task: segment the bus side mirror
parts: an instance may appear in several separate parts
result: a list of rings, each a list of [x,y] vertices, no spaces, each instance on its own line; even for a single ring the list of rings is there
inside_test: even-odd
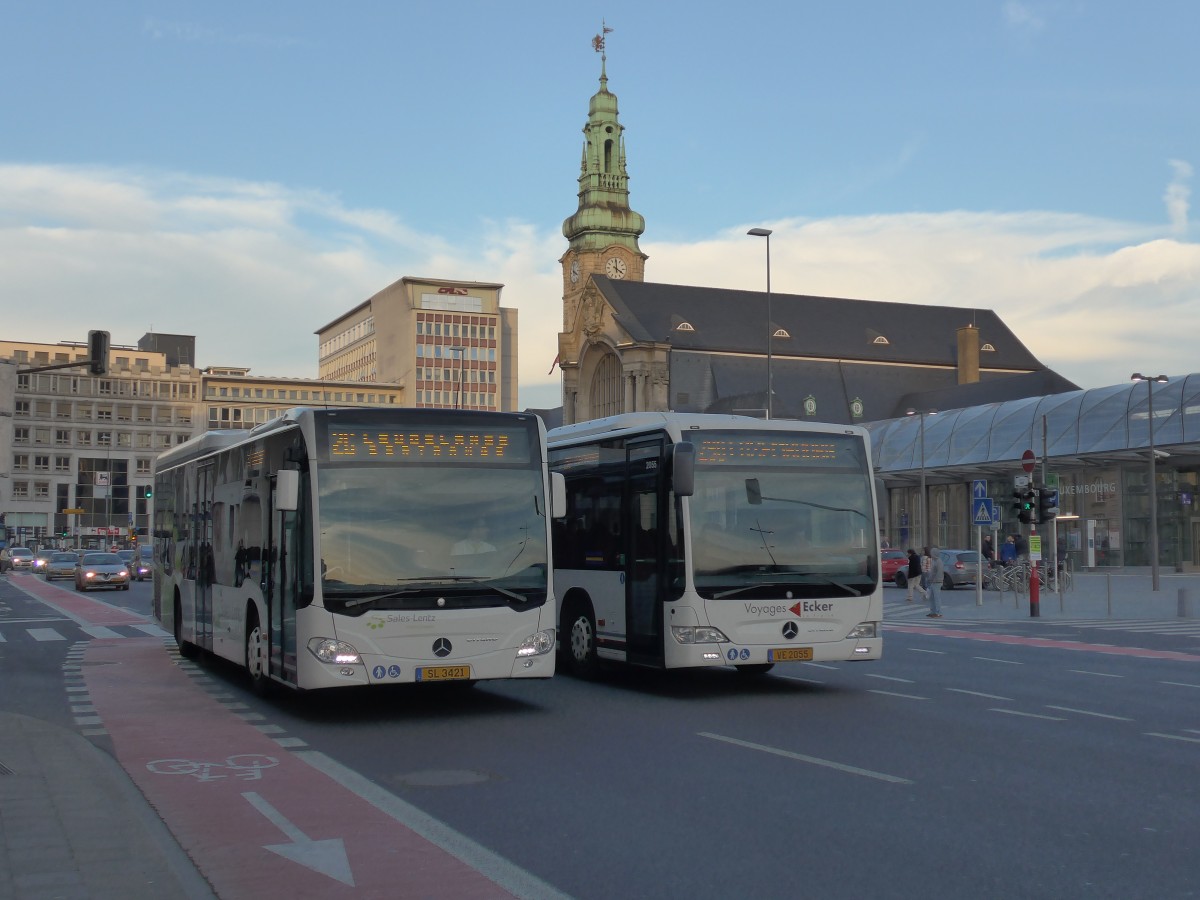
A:
[[[681,442],[672,446],[672,486],[674,493],[678,496],[692,496],[694,492],[695,468],[695,446],[689,442]]]
[[[750,505],[762,505],[761,487],[758,478],[746,478],[746,484],[747,500]]]
[[[298,509],[299,501],[299,490],[300,474],[299,470],[282,469],[277,472],[275,490],[275,509],[282,511],[294,511]]]
[[[565,478],[562,472],[552,472],[550,476],[551,498],[551,519],[561,519],[567,515],[567,500]]]

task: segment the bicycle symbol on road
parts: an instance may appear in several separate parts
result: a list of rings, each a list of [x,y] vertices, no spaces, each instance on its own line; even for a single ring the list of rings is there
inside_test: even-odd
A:
[[[147,763],[147,768],[155,774],[192,776],[201,781],[210,781],[225,778],[229,773],[212,771],[220,769],[232,770],[233,777],[249,780],[258,780],[262,778],[262,770],[276,766],[279,760],[269,756],[255,754],[230,755],[223,763],[212,763],[181,759],[162,759]]]

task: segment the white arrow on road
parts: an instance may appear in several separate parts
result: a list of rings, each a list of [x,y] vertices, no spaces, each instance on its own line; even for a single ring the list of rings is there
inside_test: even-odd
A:
[[[264,846],[264,848],[283,857],[350,886],[355,885],[342,839],[311,840],[256,792],[245,792],[241,795],[286,835],[291,843]]]

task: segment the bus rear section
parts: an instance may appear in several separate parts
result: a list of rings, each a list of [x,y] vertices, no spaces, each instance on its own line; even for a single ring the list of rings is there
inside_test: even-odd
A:
[[[558,429],[550,433],[551,467],[565,475],[568,489],[568,513],[554,533],[555,579],[560,599],[560,656],[566,669],[589,674],[602,659],[665,668],[731,665],[746,673],[763,673],[779,662],[877,660],[882,652],[882,606],[873,481],[866,433],[860,429],[704,415],[641,414]]]

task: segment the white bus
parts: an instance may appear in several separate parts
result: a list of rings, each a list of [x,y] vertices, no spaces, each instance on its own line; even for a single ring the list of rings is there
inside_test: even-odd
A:
[[[880,659],[883,606],[874,483],[868,434],[863,428],[722,415],[633,413],[556,428],[548,434],[550,470],[567,478],[567,515],[554,523],[553,552],[559,615],[560,665],[578,675],[591,675],[604,660],[662,668],[734,665],[740,673],[762,674],[778,662]]]
[[[155,613],[186,655],[201,649],[245,666],[256,689],[277,683],[303,690],[345,686],[552,676],[554,671],[555,611],[549,555],[550,503],[563,504],[561,477],[550,478],[545,461],[545,428],[536,415],[429,409],[297,409],[249,431],[210,431],[164,453],[157,460],[154,491]]]

